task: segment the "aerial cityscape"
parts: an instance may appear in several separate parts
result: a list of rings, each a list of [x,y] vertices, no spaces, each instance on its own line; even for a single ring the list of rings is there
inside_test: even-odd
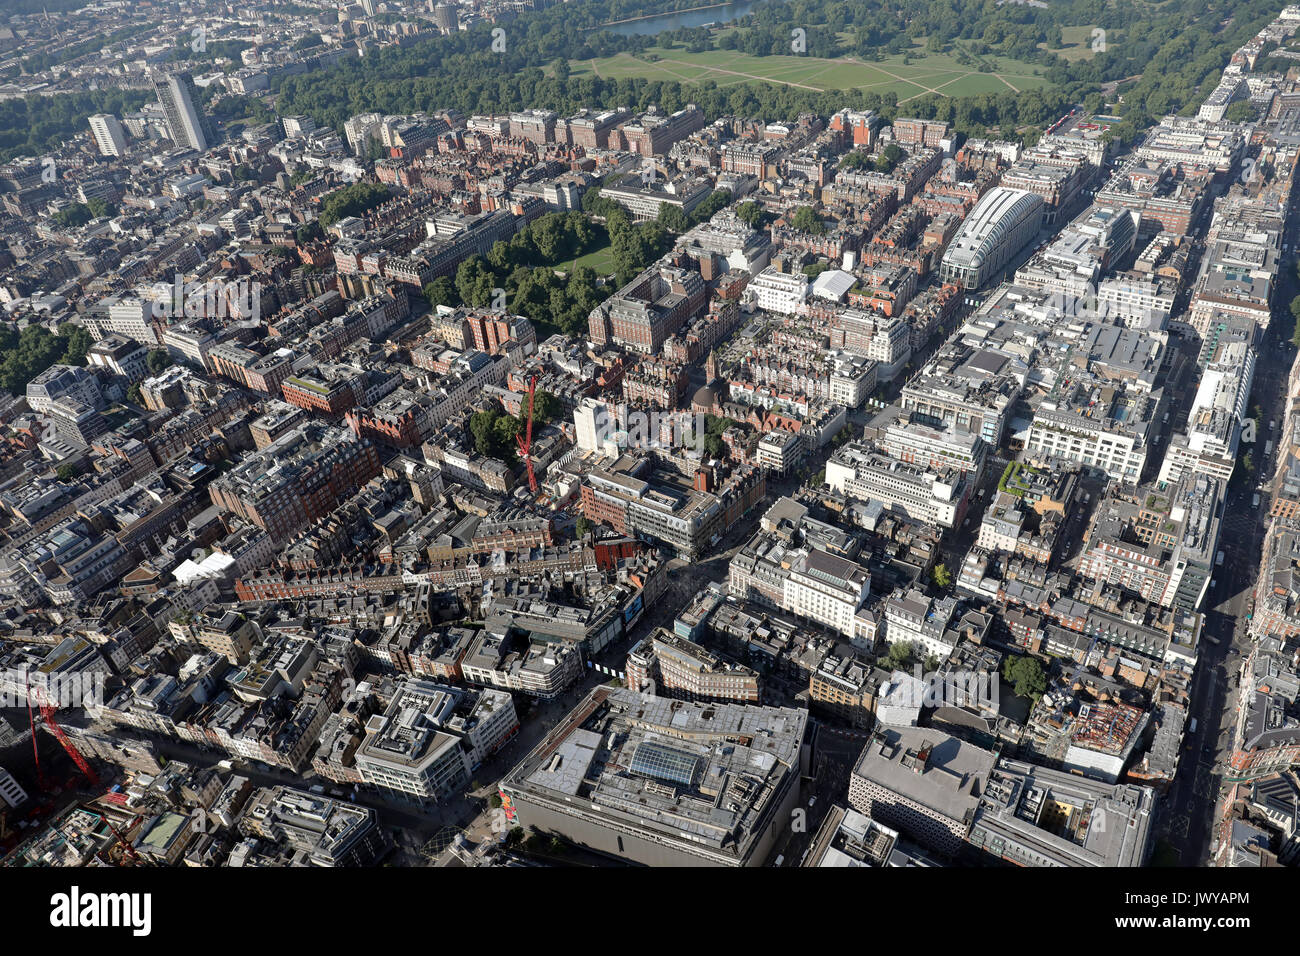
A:
[[[0,868],[1062,867],[1256,869],[1300,864],[1300,151],[1300,4],[1123,0],[6,0],[0,13]],[[74,885],[51,925],[90,926]]]

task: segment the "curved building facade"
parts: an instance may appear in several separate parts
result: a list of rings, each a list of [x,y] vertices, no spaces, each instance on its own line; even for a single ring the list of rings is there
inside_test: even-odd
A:
[[[969,289],[977,289],[999,272],[1015,254],[1036,236],[1042,224],[1045,206],[1041,197],[1025,190],[998,187],[986,194],[967,217],[945,253],[941,263],[941,276],[945,282]]]

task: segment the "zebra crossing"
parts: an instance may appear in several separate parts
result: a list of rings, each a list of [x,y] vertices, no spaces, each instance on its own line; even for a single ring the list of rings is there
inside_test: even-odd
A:
[[[587,667],[603,674],[614,677],[626,683],[626,676],[624,671],[619,671],[587,660]]]

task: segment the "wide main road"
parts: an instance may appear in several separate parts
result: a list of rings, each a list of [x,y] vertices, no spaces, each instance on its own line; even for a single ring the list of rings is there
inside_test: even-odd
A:
[[[1296,348],[1279,333],[1286,325],[1275,318],[1261,344],[1253,394],[1260,411],[1252,454],[1254,473],[1230,484],[1219,540],[1225,561],[1217,567],[1204,606],[1204,635],[1190,692],[1189,717],[1197,721],[1196,733],[1187,733],[1177,774],[1164,800],[1161,830],[1178,855],[1181,865],[1194,866],[1208,864],[1219,815],[1218,803],[1236,717],[1239,689],[1237,682],[1241,664],[1250,647],[1247,616],[1253,611],[1253,591],[1258,577],[1268,520],[1271,479],[1285,422],[1287,383]],[[1271,440],[1275,446],[1272,455],[1265,456],[1265,446]],[[1253,503],[1256,492],[1260,498],[1258,507]]]

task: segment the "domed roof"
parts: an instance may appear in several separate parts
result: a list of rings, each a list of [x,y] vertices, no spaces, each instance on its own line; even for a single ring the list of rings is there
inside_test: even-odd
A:
[[[712,408],[716,406],[717,402],[717,393],[712,385],[706,384],[698,389],[694,394],[692,401],[692,407]]]

